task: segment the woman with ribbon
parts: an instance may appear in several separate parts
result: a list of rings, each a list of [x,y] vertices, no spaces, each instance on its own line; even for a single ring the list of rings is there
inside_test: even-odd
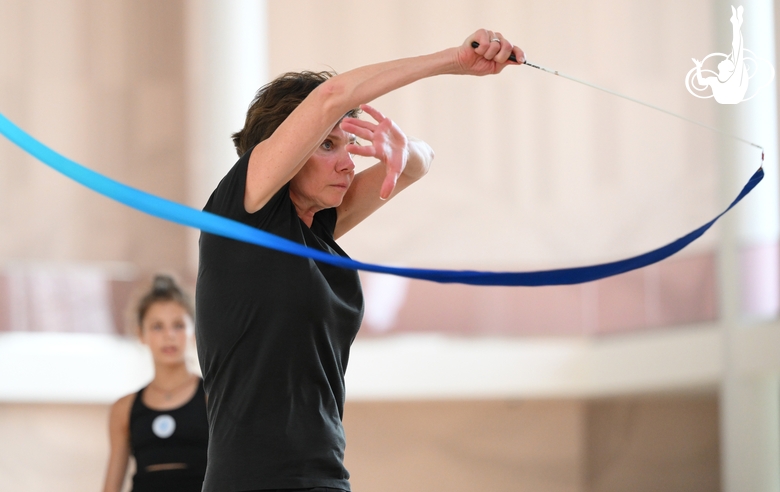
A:
[[[196,336],[208,402],[210,432],[208,466],[203,491],[302,490],[350,490],[349,475],[343,464],[345,442],[342,420],[345,395],[344,378],[350,347],[362,320],[363,298],[357,272],[263,248],[204,232],[200,241],[200,259],[196,298]],[[404,189],[427,173],[434,153],[426,143],[408,136],[391,120],[367,104],[378,97],[423,78],[444,74],[479,75],[499,74],[507,65],[524,63],[524,53],[498,33],[483,29],[471,34],[461,46],[426,55],[364,66],[340,75],[306,72],[285,74],[259,90],[248,111],[244,128],[232,136],[240,159],[219,184],[203,210],[221,215],[331,254],[347,256],[335,241]],[[352,154],[376,158],[379,162],[356,175]],[[376,122],[357,119],[358,107],[370,115]],[[369,143],[357,145],[356,136]]]

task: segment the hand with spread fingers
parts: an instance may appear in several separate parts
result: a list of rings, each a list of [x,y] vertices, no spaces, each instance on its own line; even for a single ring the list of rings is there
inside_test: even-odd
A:
[[[386,165],[387,173],[380,189],[380,197],[384,200],[388,199],[392,193],[399,177],[405,170],[409,154],[407,137],[398,125],[371,106],[364,104],[359,107],[372,117],[376,123],[351,117],[345,118],[341,123],[341,129],[371,143],[369,145],[349,144],[346,149],[349,153],[366,157],[374,157]]]

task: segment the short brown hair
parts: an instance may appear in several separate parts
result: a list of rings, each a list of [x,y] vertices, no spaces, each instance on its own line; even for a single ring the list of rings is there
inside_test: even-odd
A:
[[[260,142],[270,137],[281,124],[306,97],[318,86],[333,76],[334,72],[324,71],[320,72],[305,71],[301,72],[288,72],[278,77],[258,90],[247,112],[244,128],[231,136],[239,156],[243,155]],[[359,109],[349,111],[346,116],[357,116]]]

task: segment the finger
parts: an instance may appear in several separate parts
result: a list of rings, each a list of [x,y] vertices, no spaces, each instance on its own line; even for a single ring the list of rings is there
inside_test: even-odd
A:
[[[524,64],[526,61],[526,57],[524,51],[517,46],[514,46],[512,50],[512,54],[515,55],[516,60],[518,64]]]
[[[350,144],[346,146],[346,151],[351,154],[366,157],[376,157],[376,148],[371,145],[362,146],[355,144]]]
[[[513,55],[513,45],[502,36],[498,32],[498,36],[501,40],[500,45],[500,49],[494,60],[495,61],[502,64],[506,63],[512,53]]]
[[[485,53],[484,53],[483,57],[488,60],[494,60],[501,48],[501,43],[500,38],[491,32],[491,38],[489,41],[489,46]]]
[[[357,127],[355,128],[341,128],[345,131],[359,138],[364,140],[373,142],[375,137],[375,133],[369,130],[362,128]]]
[[[358,125],[347,122],[342,122],[341,129],[346,132],[354,135],[362,139],[367,140],[373,140],[374,136],[374,131],[361,125]]]
[[[475,53],[481,56],[486,52],[489,47],[490,40],[490,36],[489,32],[485,29],[481,29],[476,31],[472,37],[467,42],[471,45],[471,40],[476,41],[479,45],[474,49]]]
[[[400,173],[392,172],[388,172],[388,173],[383,182],[382,186],[380,190],[380,198],[383,200],[387,200],[392,193],[395,187]]]
[[[344,118],[342,121],[342,125],[348,125],[351,127],[358,127],[367,129],[373,131],[377,128],[377,124],[372,122],[356,118]]]
[[[363,104],[359,107],[363,110],[378,122],[381,122],[387,118],[379,111],[371,106],[367,104]]]

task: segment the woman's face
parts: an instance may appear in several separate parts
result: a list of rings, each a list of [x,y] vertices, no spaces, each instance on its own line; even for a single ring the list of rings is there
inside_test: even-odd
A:
[[[192,324],[191,319],[184,307],[174,301],[160,301],[152,304],[148,309],[142,321],[141,330],[141,341],[149,347],[156,364],[179,364],[184,362],[189,328]]]
[[[309,210],[314,208],[316,211],[340,205],[354,177],[355,166],[351,156],[346,150],[346,146],[350,143],[354,143],[355,137],[344,131],[337,124],[327,137],[291,181],[290,186],[291,197],[298,208]]]

